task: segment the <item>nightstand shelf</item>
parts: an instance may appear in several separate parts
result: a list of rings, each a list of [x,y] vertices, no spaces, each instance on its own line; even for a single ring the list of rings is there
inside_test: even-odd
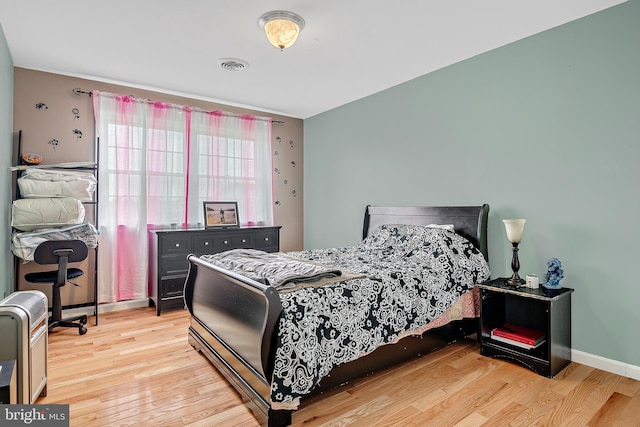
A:
[[[523,287],[517,288],[505,284],[505,279],[495,279],[479,285],[481,296],[481,313],[480,317],[481,329],[480,343],[482,356],[509,359],[525,366],[537,373],[550,378],[554,376],[571,362],[571,294],[574,289],[564,288],[549,290],[544,288],[532,289]],[[534,348],[528,349],[493,339],[491,335],[492,329],[502,326],[506,323],[522,326],[545,333],[545,342]]]

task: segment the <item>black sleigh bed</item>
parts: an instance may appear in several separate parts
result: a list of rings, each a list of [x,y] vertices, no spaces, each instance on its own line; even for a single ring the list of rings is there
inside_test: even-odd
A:
[[[204,354],[238,392],[261,424],[275,426],[291,424],[291,413],[309,397],[382,369],[430,352],[478,331],[476,283],[488,280],[487,224],[489,205],[478,206],[426,207],[399,207],[367,206],[365,213],[362,243],[349,247],[264,255],[247,249],[200,257],[189,256],[190,267],[183,298],[190,313],[189,343]],[[300,279],[298,266],[320,272],[316,277]],[[284,272],[297,270],[289,276],[273,266],[282,261]]]

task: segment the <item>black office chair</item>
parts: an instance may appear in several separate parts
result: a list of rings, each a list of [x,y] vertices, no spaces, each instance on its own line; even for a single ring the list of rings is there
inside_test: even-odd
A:
[[[87,244],[80,240],[62,240],[60,241],[45,241],[38,245],[34,254],[34,261],[39,264],[58,264],[58,270],[29,273],[25,275],[25,280],[32,283],[52,283],[52,311],[49,320],[49,330],[58,327],[77,327],[81,336],[88,331],[85,326],[87,319],[86,314],[62,319],[62,305],[60,293],[60,288],[72,279],[82,276],[84,273],[81,269],[68,267],[68,263],[82,261],[87,258],[88,252]]]

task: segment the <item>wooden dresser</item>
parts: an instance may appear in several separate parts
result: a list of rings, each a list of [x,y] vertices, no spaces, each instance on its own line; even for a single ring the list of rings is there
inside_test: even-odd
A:
[[[183,288],[189,266],[187,258],[189,254],[200,255],[217,253],[232,249],[247,248],[262,250],[268,252],[279,252],[279,234],[280,226],[246,227],[222,229],[162,229],[149,231],[149,286],[150,304],[155,305],[158,316],[164,311],[184,308],[183,295]]]

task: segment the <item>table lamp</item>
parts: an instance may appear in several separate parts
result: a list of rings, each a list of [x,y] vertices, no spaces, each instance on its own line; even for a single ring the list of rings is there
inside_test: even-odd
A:
[[[525,283],[525,280],[521,279],[518,274],[519,268],[520,268],[518,256],[518,246],[521,241],[526,220],[524,219],[505,219],[503,222],[505,226],[508,240],[512,243],[513,252],[511,266],[513,273],[511,277],[504,282],[510,286],[519,287]]]

